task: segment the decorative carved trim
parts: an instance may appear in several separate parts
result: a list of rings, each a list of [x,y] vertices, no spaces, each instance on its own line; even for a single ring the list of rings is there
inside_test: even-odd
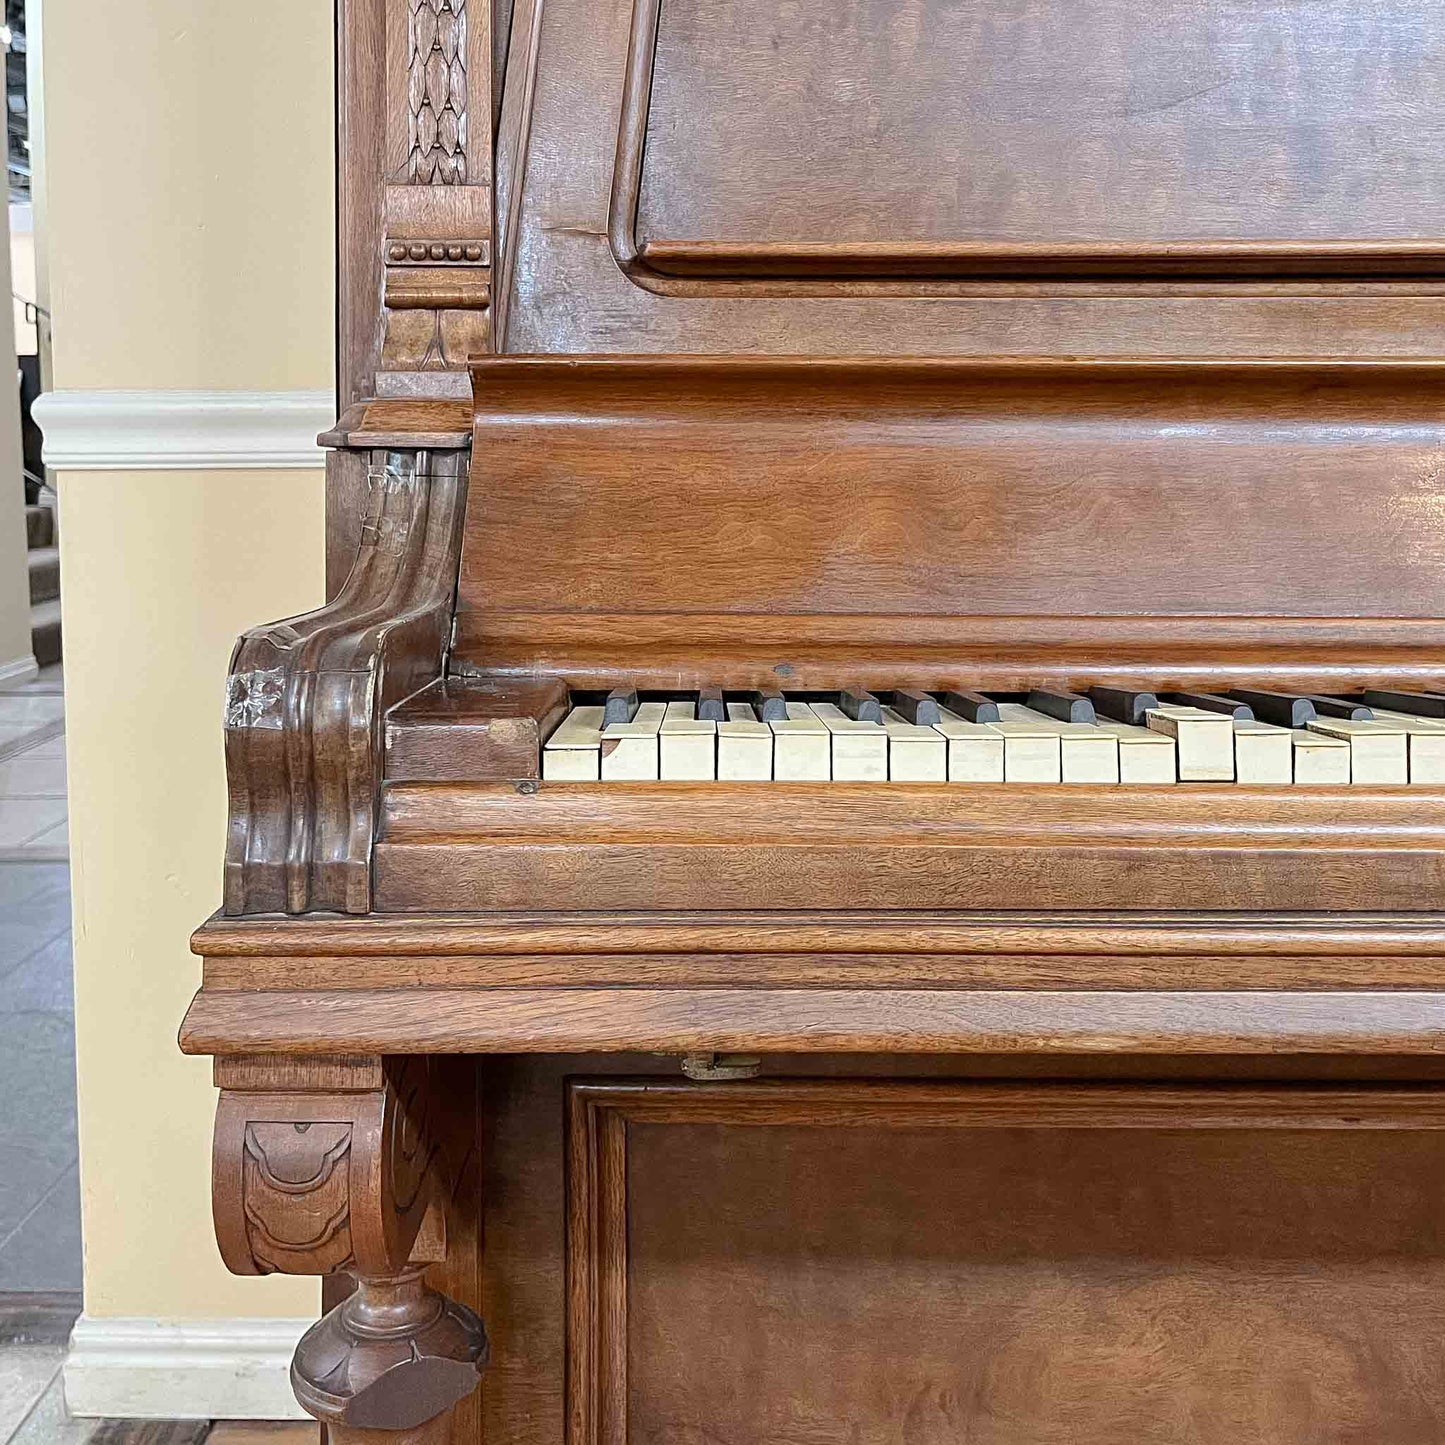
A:
[[[486,311],[490,297],[490,274],[488,268],[480,266],[415,266],[389,267],[386,273],[385,301],[390,310],[427,310],[440,313],[451,311]]]
[[[390,706],[440,675],[448,640],[466,494],[466,451],[374,453],[359,550],[347,581],[333,601],[319,610],[247,632],[236,645],[228,680],[225,719],[230,821],[225,879],[225,911],[230,914],[328,909],[365,913],[370,904],[370,860],[382,763],[382,718]]]
[[[464,241],[427,239],[392,242],[386,248],[386,261],[397,266],[443,264],[487,267],[490,262],[490,239],[483,238]]]
[[[273,1092],[223,1089],[218,1106],[214,1151],[214,1206],[218,1239],[227,1267],[237,1274],[326,1275],[353,1269],[380,1276],[404,1269],[412,1258],[429,1207],[447,1199],[451,1185],[441,1164],[428,1060],[415,1058],[388,1062],[382,1087],[354,1092]]]
[[[469,120],[467,60],[467,0],[408,0],[408,57],[407,61],[408,135],[407,173],[413,185],[459,185],[467,183],[467,156]]]
[[[392,7],[388,105],[392,109],[393,167],[385,188],[382,245],[384,306],[380,362],[382,373],[459,370],[471,354],[492,349],[489,319],[493,220],[491,157],[491,13],[489,0],[387,0]]]
[[[446,1260],[446,1214],[475,1211],[475,1125],[470,1066],[463,1061],[405,1058],[330,1057],[317,1059],[247,1056],[216,1069],[223,1086],[217,1112],[213,1160],[213,1207],[217,1237],[225,1263],[234,1273],[356,1274],[357,1290],[302,1336],[290,1369],[293,1389],[306,1411],[330,1425],[335,1445],[374,1440],[373,1431],[416,1432],[396,1437],[413,1445],[447,1441],[453,1409],[474,1390],[489,1352],[485,1329],[474,1312],[423,1283],[426,1266]],[[458,1218],[464,1257],[470,1220]]]

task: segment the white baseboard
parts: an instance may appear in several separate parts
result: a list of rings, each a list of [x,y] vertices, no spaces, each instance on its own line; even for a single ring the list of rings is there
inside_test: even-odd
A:
[[[93,1318],[82,1315],[74,1327],[64,1370],[64,1394],[71,1416],[133,1419],[306,1419],[289,1384],[289,1365],[298,1339],[313,1321],[301,1319],[260,1319],[175,1321],[144,1318]]]
[[[22,685],[38,677],[39,668],[34,655],[30,654],[9,662],[0,663],[0,686],[15,685]]]
[[[183,470],[313,468],[324,465],[324,455],[315,438],[335,422],[335,398],[331,392],[305,391],[262,392],[101,390],[72,389],[47,392],[36,400],[32,414],[44,433],[43,457],[47,466],[58,471],[133,470]]]

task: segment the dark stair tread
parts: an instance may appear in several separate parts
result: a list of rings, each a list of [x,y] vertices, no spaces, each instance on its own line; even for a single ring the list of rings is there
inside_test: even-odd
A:
[[[32,548],[51,546],[56,542],[56,516],[53,508],[39,504],[26,504],[27,545]]]
[[[55,546],[31,548],[28,553],[30,603],[35,604],[56,599],[60,596],[59,548]]]
[[[62,661],[61,622],[61,605],[58,598],[34,604],[30,610],[32,649],[38,665],[42,667]]]

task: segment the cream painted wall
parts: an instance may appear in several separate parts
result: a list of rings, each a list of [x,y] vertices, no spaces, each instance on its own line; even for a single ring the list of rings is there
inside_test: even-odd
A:
[[[219,902],[225,815],[220,713],[226,659],[239,629],[316,604],[322,594],[323,504],[320,471],[60,474],[86,1308],[89,1315],[185,1318],[314,1314],[319,1294],[313,1280],[233,1280],[222,1268],[209,1230],[208,1141],[213,1100],[207,1063],[178,1056],[175,1030],[200,974],[186,937]],[[333,80],[331,0],[253,0],[248,5],[196,4],[194,0],[43,0],[44,252],[53,322],[55,387],[271,390],[333,385]]]
[[[320,593],[324,541],[321,473],[72,473],[60,479],[66,686],[86,1308],[91,1316],[200,1317],[310,1314],[317,1308],[317,1286],[309,1281],[234,1279],[220,1263],[210,1228],[209,1139],[214,1102],[209,1061],[181,1057],[175,1031],[200,976],[186,937],[219,902],[225,811],[220,722],[227,662],[236,634],[249,623],[305,609]]]
[[[56,388],[308,389],[330,384],[334,367],[334,66],[331,0],[253,0],[245,5],[188,0],[43,0],[45,203]]]

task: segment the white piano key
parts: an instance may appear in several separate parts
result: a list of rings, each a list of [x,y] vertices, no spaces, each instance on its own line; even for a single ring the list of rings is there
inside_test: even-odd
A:
[[[1117,784],[1119,780],[1119,751],[1117,738],[1109,731],[1095,724],[1066,722],[1022,704],[1000,703],[1000,722],[1034,724],[1050,728],[1060,740],[1060,780],[1065,783]]]
[[[546,741],[543,748],[542,775],[545,781],[597,781],[600,775],[599,768],[602,723],[604,708],[599,705],[574,707]]]
[[[1002,783],[1005,778],[1005,742],[1003,737],[988,725],[968,721],[946,709],[940,708],[940,722],[934,726],[947,744],[947,777],[950,782],[985,783]]]
[[[1056,731],[1033,722],[1020,720],[1000,722],[985,724],[1002,737],[1004,744],[1004,779],[1006,783],[1057,783],[1061,781],[1060,739]]]
[[[1408,733],[1414,732],[1445,733],[1445,718],[1439,718],[1400,712],[1382,708],[1372,709],[1375,720],[1400,726]]]
[[[1376,720],[1399,726],[1407,736],[1409,756],[1409,780],[1412,785],[1436,785],[1445,783],[1445,720],[1396,712],[1386,709],[1375,708],[1374,713]]]
[[[1161,732],[1130,724],[1102,720],[1096,725],[1116,736],[1118,744],[1119,783],[1123,784],[1146,785],[1173,784],[1177,782],[1176,746],[1173,739]]]
[[[717,725],[713,720],[698,720],[696,703],[689,701],[674,701],[666,703],[666,711],[659,730],[659,775],[662,780],[691,781],[710,781],[716,778],[716,739]]]
[[[1190,707],[1163,705],[1146,711],[1146,725],[1173,738],[1176,744],[1179,781],[1232,781],[1234,776],[1234,748],[1233,719],[1227,715]]]
[[[1407,736],[1402,727],[1387,722],[1350,720],[1328,717],[1317,717],[1308,724],[1308,730],[1346,741],[1350,746],[1351,782],[1355,785],[1403,785],[1409,782],[1409,769]]]
[[[815,714],[827,728],[831,742],[831,776],[833,781],[866,782],[887,781],[889,775],[887,731],[882,724],[851,718],[833,703],[819,702],[811,705]]]
[[[1296,729],[1291,732],[1294,748],[1294,785],[1348,785],[1350,781],[1351,750],[1348,741],[1305,729]]]
[[[888,761],[888,780],[898,782],[946,782],[948,770],[947,743],[943,735],[930,726],[910,723],[892,708],[883,708],[883,726],[887,735]]]
[[[1289,729],[1252,720],[1236,720],[1234,725],[1235,772],[1236,782],[1243,785],[1288,785],[1294,782],[1294,757],[1293,740]]]
[[[740,703],[727,703],[727,720],[717,724],[717,776],[720,781],[766,781],[773,777],[773,730],[769,725],[758,720],[752,706]]]
[[[768,723],[773,735],[773,778],[777,781],[828,781],[831,775],[831,741],[828,729],[808,704],[789,700],[787,704],[787,718]]]
[[[659,775],[659,733],[666,711],[666,703],[657,702],[641,702],[631,722],[608,725],[602,732],[600,772],[603,781],[656,781]]]

